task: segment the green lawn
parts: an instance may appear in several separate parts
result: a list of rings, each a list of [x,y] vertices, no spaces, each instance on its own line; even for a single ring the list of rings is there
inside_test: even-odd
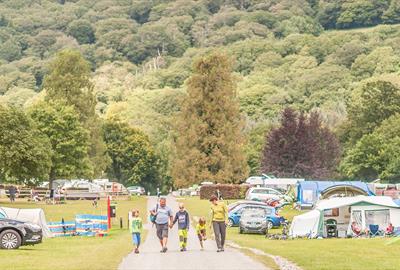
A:
[[[0,261],[1,269],[91,269],[95,270],[100,269],[116,269],[122,258],[130,252],[132,248],[130,235],[127,229],[127,215],[128,211],[134,208],[139,209],[143,219],[145,222],[147,198],[143,197],[136,197],[131,200],[123,201],[118,201],[117,210],[117,218],[114,226],[108,237],[72,237],[45,239],[42,244],[31,246],[22,247],[17,250],[0,250]],[[101,200],[97,209],[93,208],[90,201],[73,201],[60,205],[50,205],[21,202],[12,205],[4,201],[0,201],[0,206],[10,207],[33,208],[40,208],[44,209],[47,221],[60,221],[63,216],[65,220],[72,220],[76,214],[106,214],[106,201]],[[119,229],[119,217],[123,217],[123,222],[124,229]]]
[[[315,239],[311,240],[307,239],[286,240],[268,240],[264,236],[247,234],[243,235],[239,234],[237,228],[228,228],[228,240],[232,240],[243,247],[257,248],[271,254],[284,257],[294,262],[306,270],[339,269],[351,269],[358,270],[362,269],[366,270],[371,269],[398,269],[400,264],[400,240],[383,238],[367,239]],[[200,200],[197,198],[185,198],[183,201],[191,216],[208,216],[209,208],[209,202],[205,200]],[[293,209],[285,208],[281,214],[290,220],[297,213],[301,213]]]

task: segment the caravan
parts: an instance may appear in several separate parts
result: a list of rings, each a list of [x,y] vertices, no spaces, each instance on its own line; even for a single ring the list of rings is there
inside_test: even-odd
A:
[[[400,227],[400,206],[393,201],[392,198],[385,196],[361,196],[351,197],[338,197],[319,201],[314,210],[298,216],[295,216],[289,231],[289,235],[293,237],[306,237],[310,238],[325,237],[341,237],[354,236],[352,225],[356,225],[362,233],[369,230],[371,225],[375,226],[381,231],[385,231],[387,227],[391,224],[396,228]]]

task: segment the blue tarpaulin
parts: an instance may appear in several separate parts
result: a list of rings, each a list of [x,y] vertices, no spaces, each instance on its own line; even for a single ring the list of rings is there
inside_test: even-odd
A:
[[[302,182],[298,182],[297,191],[297,203],[302,207],[312,207],[319,198],[319,197],[326,189],[331,188],[336,186],[339,187],[343,187],[347,186],[352,187],[356,187],[364,191],[367,195],[371,196],[376,195],[369,189],[368,184],[360,181],[304,181]]]

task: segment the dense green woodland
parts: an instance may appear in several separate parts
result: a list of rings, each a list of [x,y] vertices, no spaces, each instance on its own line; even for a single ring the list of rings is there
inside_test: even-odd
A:
[[[398,127],[400,109],[393,101],[399,96],[400,28],[400,0],[133,0],[0,0],[0,102],[29,110],[51,93],[44,80],[52,70],[51,63],[57,53],[65,49],[78,50],[89,63],[91,81],[96,101],[96,111],[100,118],[127,122],[148,137],[156,155],[160,177],[169,183],[175,136],[174,129],[176,117],[187,89],[187,80],[192,73],[193,61],[215,50],[223,51],[232,58],[241,112],[244,119],[242,131],[247,139],[245,150],[250,174],[259,173],[261,154],[265,141],[266,132],[278,124],[282,110],[287,106],[306,113],[319,112],[324,124],[336,133],[342,144],[342,160],[331,176],[336,178],[397,180],[400,172],[400,138],[393,129]],[[91,131],[88,137],[97,132],[83,119],[79,119],[82,125]],[[115,164],[116,168],[111,175],[127,173]],[[120,124],[111,124],[105,127],[121,129]],[[96,148],[92,142],[89,150]],[[112,161],[104,161],[104,167]]]

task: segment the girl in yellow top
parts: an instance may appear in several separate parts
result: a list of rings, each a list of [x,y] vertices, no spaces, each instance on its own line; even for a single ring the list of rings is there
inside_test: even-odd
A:
[[[222,252],[224,251],[224,247],[226,235],[226,226],[228,219],[228,210],[226,204],[223,202],[218,200],[218,198],[214,195],[210,197],[211,207],[211,219],[214,232],[215,238],[217,245],[217,252]]]
[[[199,220],[198,224],[196,226],[196,231],[200,242],[201,248],[202,251],[204,249],[203,242],[204,241],[206,240],[206,223],[205,218],[201,217]]]

